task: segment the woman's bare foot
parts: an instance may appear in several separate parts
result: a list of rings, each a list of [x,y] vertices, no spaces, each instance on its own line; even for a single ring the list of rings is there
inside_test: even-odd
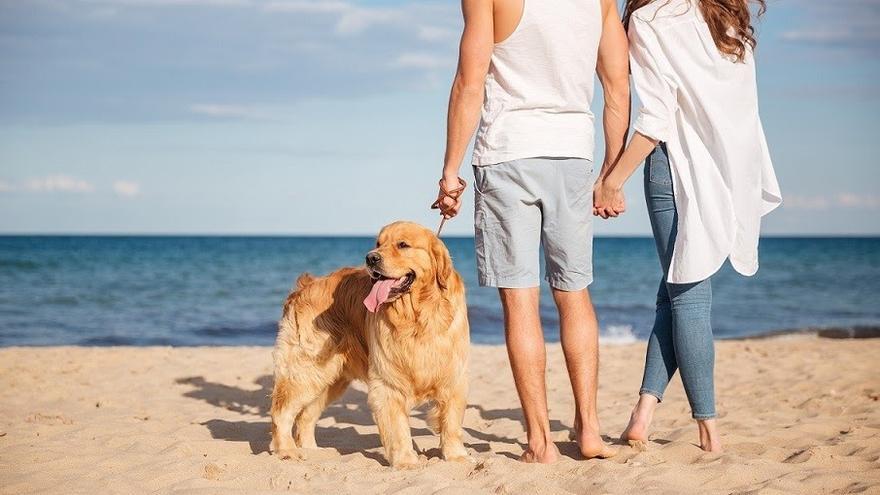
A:
[[[720,436],[717,430],[717,425],[715,419],[710,419],[706,420],[697,420],[700,438],[700,445],[701,449],[707,452],[718,453],[722,453],[723,449],[721,445]]]
[[[551,440],[542,445],[528,446],[520,457],[520,461],[527,463],[542,463],[547,464],[556,462],[560,455],[557,446]]]
[[[658,402],[657,398],[649,394],[641,394],[637,404],[631,414],[630,420],[628,425],[621,435],[621,440],[627,442],[630,446],[639,450],[644,450],[647,448],[648,436],[648,430],[652,421],[654,411]]]

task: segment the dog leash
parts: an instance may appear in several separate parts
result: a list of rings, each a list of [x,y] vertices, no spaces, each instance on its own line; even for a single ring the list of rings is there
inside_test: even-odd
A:
[[[444,188],[444,182],[442,178],[439,182],[440,193],[437,200],[431,205],[431,209],[441,209],[441,220],[437,229],[436,235],[439,237],[447,219],[443,214],[442,201],[447,197],[453,200],[453,204],[456,202],[468,184],[463,179],[459,177],[458,180],[460,186],[450,191]]]

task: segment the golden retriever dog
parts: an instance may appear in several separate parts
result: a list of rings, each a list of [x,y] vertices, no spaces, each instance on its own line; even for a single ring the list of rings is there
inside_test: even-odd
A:
[[[285,304],[273,355],[275,382],[272,397],[272,452],[283,458],[304,459],[303,449],[316,447],[315,425],[327,404],[340,396],[354,379],[368,383],[368,400],[389,463],[396,467],[413,467],[420,462],[412,444],[409,420],[410,411],[422,402],[433,402],[428,424],[439,434],[442,456],[448,460],[463,460],[469,456],[462,442],[462,422],[466,404],[469,333],[463,278],[455,271],[447,248],[430,230],[411,222],[395,222],[380,230],[375,249],[366,254],[366,267],[345,267],[325,277],[301,276]]]

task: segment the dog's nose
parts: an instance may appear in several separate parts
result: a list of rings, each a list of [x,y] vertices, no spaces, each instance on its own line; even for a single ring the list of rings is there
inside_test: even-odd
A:
[[[380,262],[381,260],[381,255],[375,252],[371,252],[366,255],[366,264],[369,266],[374,266]]]

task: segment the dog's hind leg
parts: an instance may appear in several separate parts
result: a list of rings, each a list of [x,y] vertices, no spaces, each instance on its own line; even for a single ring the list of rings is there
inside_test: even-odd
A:
[[[296,419],[295,426],[295,438],[297,445],[301,448],[317,448],[315,436],[315,430],[316,424],[327,405],[341,396],[349,386],[350,380],[341,378],[329,387],[310,403],[303,408]]]
[[[294,418],[298,416],[304,405],[303,397],[297,393],[296,387],[287,379],[276,377],[272,398],[271,414],[272,418],[272,452],[283,459],[302,460],[304,457],[297,447],[292,434]]]

